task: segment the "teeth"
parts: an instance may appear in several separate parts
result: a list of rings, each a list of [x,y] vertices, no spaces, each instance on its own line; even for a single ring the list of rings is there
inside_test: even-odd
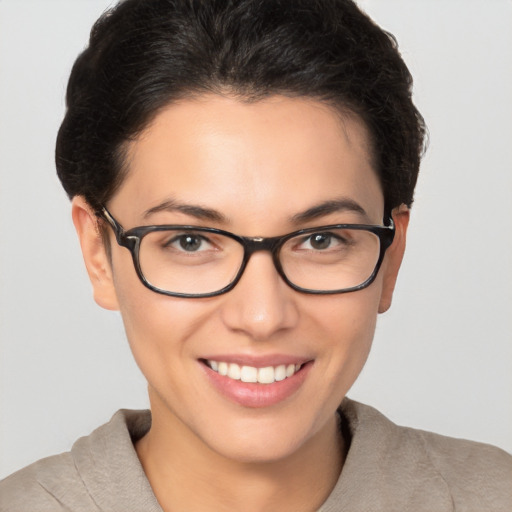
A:
[[[253,383],[258,382],[258,371],[256,368],[247,366],[243,366],[241,369],[240,374],[240,380],[243,382],[249,382]]]
[[[225,376],[228,374],[228,364],[224,362],[219,362],[218,365],[218,370],[216,370],[220,375]],[[210,362],[209,362],[212,369],[214,369]],[[217,363],[213,362],[216,364],[217,364]]]
[[[258,382],[263,384],[267,384],[275,382],[275,371],[273,367],[266,367],[258,369]]]
[[[240,380],[243,382],[252,383],[269,384],[283,380],[292,376],[300,369],[302,365],[298,364],[281,365],[274,367],[271,366],[259,368],[248,366],[240,366],[235,363],[220,362],[208,359],[207,363],[210,368],[223,376],[236,380]]]
[[[241,374],[241,369],[239,365],[232,363],[228,365],[228,371],[227,376],[232,379],[235,380],[240,380]]]
[[[275,368],[275,380],[278,381],[284,380],[286,377],[286,367],[285,365],[281,365]]]

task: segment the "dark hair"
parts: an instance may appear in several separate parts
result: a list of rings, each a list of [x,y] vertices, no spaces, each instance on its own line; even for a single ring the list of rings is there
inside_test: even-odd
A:
[[[350,0],[124,0],[103,15],[92,28],[89,45],[74,63],[67,90],[67,111],[57,138],[56,161],[58,175],[69,197],[82,194],[96,211],[112,197],[124,176],[124,150],[126,142],[134,139],[164,106],[180,98],[209,92],[235,95],[246,101],[256,101],[273,94],[311,97],[332,104],[343,112],[353,112],[362,118],[370,132],[375,166],[382,184],[387,212],[403,203],[411,205],[425,139],[425,122],[411,101],[412,78],[398,51],[394,37],[377,26]]]

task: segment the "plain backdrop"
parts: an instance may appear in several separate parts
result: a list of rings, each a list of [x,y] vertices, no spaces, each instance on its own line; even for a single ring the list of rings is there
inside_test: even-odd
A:
[[[512,2],[508,0],[360,0],[360,4],[381,26],[394,33],[415,79],[415,99],[430,128],[430,146],[421,171],[410,228],[408,247],[392,309],[379,320],[373,351],[365,369],[348,396],[375,406],[397,423],[494,444],[512,452],[512,30]],[[0,477],[46,455],[68,450],[75,439],[108,420],[118,407],[142,408],[147,406],[145,382],[130,355],[119,314],[102,310],[94,303],[71,222],[69,203],[55,175],[53,156],[55,136],[64,111],[64,91],[71,64],[86,42],[91,24],[110,3],[106,0],[0,0]]]

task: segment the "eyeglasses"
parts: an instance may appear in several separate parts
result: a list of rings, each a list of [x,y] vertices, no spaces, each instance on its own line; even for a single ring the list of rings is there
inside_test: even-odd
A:
[[[299,292],[311,294],[335,294],[351,292],[365,288],[374,281],[383,260],[385,252],[393,241],[395,230],[391,217],[388,226],[381,226],[358,224],[337,224],[304,229],[281,236],[265,238],[261,237],[244,237],[219,229],[186,225],[159,225],[135,227],[126,231],[104,207],[100,214],[113,229],[118,244],[128,249],[131,253],[136,272],[141,281],[147,288],[164,295],[187,298],[213,297],[230,291],[239,281],[252,254],[258,251],[270,251],[277,272],[290,287]]]

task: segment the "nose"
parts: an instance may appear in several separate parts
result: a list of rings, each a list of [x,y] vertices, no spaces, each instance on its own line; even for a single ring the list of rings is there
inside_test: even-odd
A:
[[[268,340],[278,333],[292,328],[297,324],[299,316],[294,295],[298,293],[290,288],[279,275],[274,265],[271,254],[265,251],[253,253],[240,280],[234,288],[224,296],[225,301],[222,309],[223,321],[229,329],[243,333],[253,340]]]

